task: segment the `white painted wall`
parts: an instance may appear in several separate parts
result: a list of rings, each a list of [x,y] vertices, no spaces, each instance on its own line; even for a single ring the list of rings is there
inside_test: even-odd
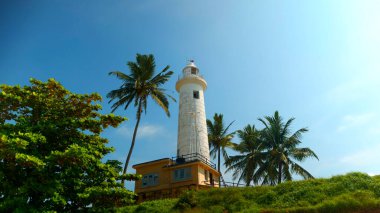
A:
[[[204,86],[204,79],[200,78],[199,73],[195,75],[190,74],[189,71],[192,66],[197,67],[192,63],[191,63],[185,67],[183,71],[183,77],[177,82],[182,81],[179,88],[178,88],[180,96],[179,107],[178,135],[177,150],[177,155],[180,156],[189,154],[194,153],[198,153],[202,155],[209,160],[210,160],[207,132],[206,118],[205,114],[204,91],[203,84]],[[193,98],[193,91],[199,91],[199,99]]]

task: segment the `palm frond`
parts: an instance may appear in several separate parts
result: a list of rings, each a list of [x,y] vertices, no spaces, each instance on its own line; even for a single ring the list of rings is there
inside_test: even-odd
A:
[[[165,111],[167,116],[170,117],[170,113],[168,109],[169,103],[165,95],[159,90],[156,89],[152,91],[151,94],[152,99]]]
[[[293,162],[289,165],[291,165],[291,170],[297,174],[301,175],[304,179],[307,179],[314,178],[309,172],[296,163],[294,162]]]
[[[295,148],[291,150],[290,155],[295,159],[299,161],[305,160],[304,159],[309,157],[313,157],[319,160],[318,156],[309,148]]]

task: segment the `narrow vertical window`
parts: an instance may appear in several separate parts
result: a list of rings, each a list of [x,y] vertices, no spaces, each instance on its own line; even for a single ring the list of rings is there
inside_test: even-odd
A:
[[[184,169],[180,169],[180,173],[179,177],[180,179],[184,179],[185,177],[185,173]]]
[[[199,99],[199,91],[193,91],[193,98],[198,99]]]
[[[196,71],[197,71],[196,68],[192,67],[191,70],[191,74],[196,75],[197,74]]]
[[[142,185],[145,186],[149,183],[148,182],[147,178],[148,180],[147,176],[144,176],[142,181]]]
[[[191,176],[191,170],[192,169],[188,168],[183,169],[185,170],[185,178],[190,178]]]
[[[174,173],[174,179],[177,179],[175,180],[179,179],[179,170],[175,170]]]

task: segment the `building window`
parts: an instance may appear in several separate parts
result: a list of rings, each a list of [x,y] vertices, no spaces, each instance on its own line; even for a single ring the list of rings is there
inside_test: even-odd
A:
[[[148,175],[144,175],[142,179],[142,186],[144,187],[149,186],[153,186],[158,185],[158,175],[156,174],[146,174]]]
[[[196,68],[192,67],[191,70],[191,74],[196,75],[197,73],[197,72]]]
[[[178,181],[185,180],[191,178],[191,168],[183,168],[175,170],[174,170],[173,174],[174,178],[172,178],[176,181]]]
[[[208,181],[209,179],[209,171],[207,170],[203,171],[206,173],[204,173],[205,177],[205,181]]]
[[[193,91],[193,98],[198,99],[199,99],[199,91]]]

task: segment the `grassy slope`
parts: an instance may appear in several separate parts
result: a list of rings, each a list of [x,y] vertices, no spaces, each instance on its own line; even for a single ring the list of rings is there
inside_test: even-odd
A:
[[[287,182],[281,184],[277,186],[263,186],[239,188],[226,188],[195,192],[191,191],[185,193],[178,199],[170,199],[146,202],[139,205],[132,206],[118,209],[118,212],[380,212],[380,176],[373,177],[360,173],[350,173],[346,175],[336,176],[329,179],[317,179],[301,181]]]

